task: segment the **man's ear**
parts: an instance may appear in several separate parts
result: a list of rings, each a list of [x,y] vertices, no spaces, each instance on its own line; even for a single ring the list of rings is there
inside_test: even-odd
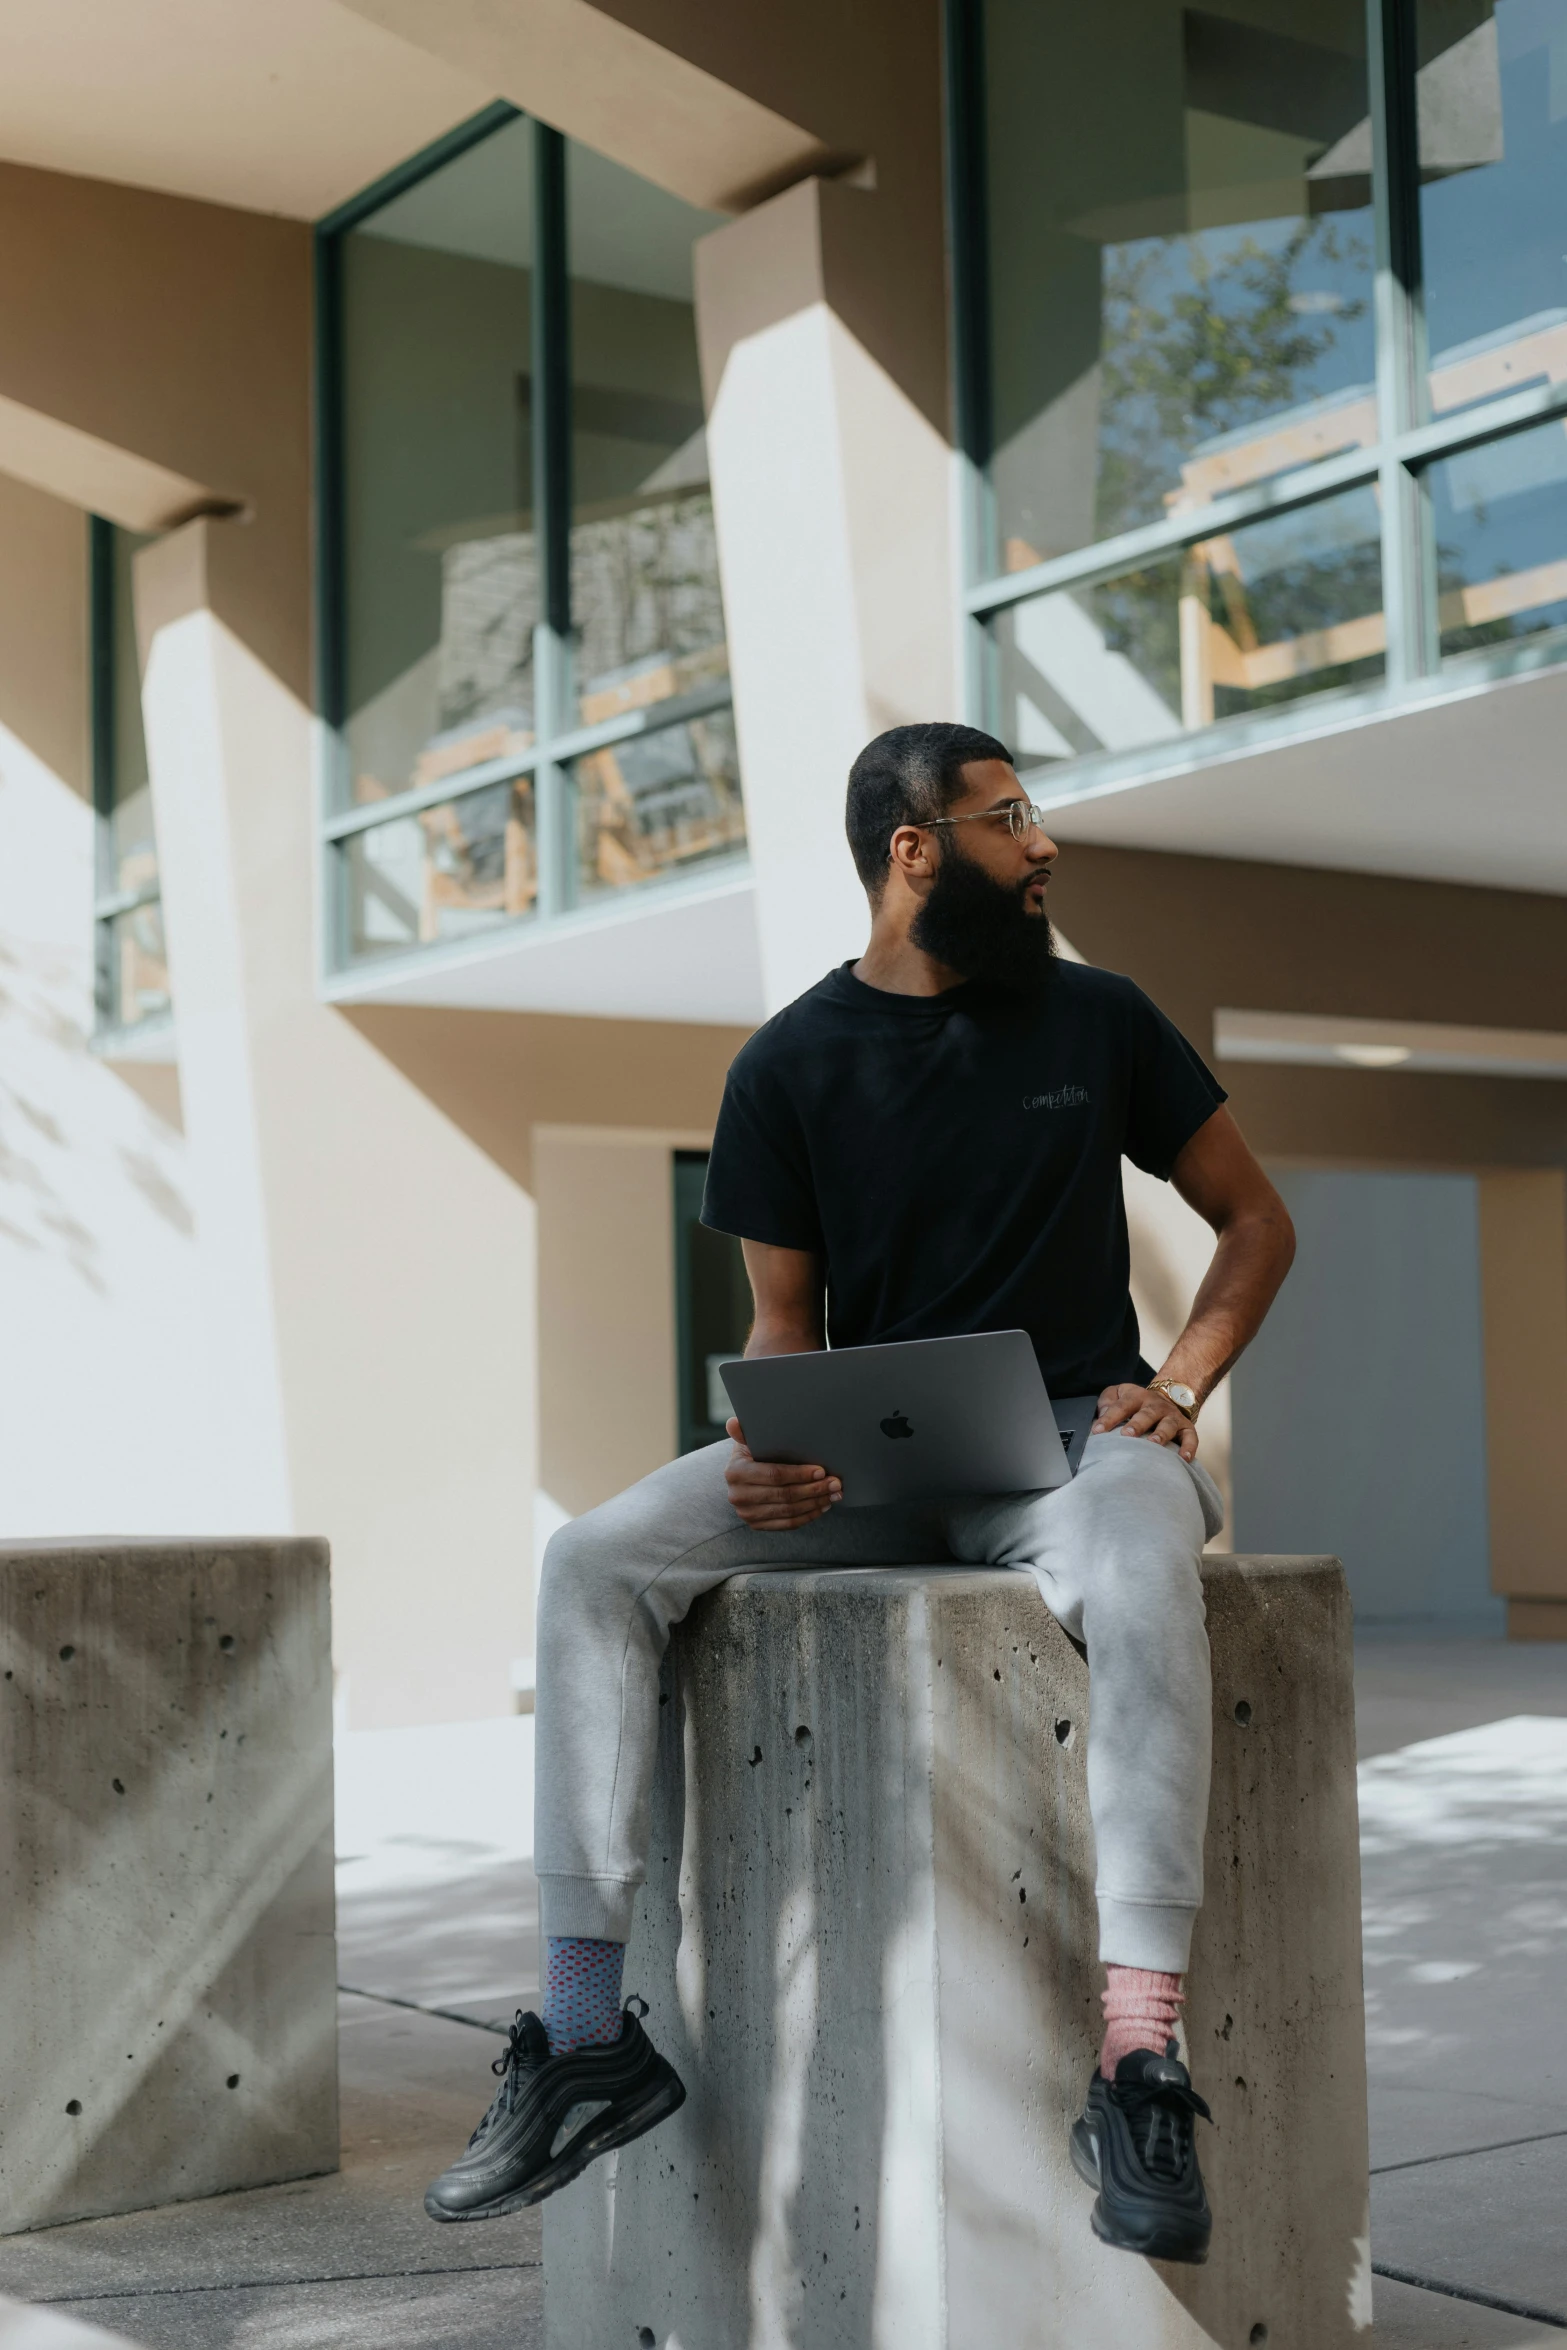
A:
[[[894,830],[889,843],[889,854],[891,866],[908,878],[930,879],[936,871],[936,861],[928,833],[915,825],[903,825]]]

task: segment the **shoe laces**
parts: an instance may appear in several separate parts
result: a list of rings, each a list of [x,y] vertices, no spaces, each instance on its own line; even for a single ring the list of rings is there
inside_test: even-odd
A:
[[[1194,2137],[1193,2122],[1198,2117],[1212,2121],[1209,2105],[1187,2084],[1168,2079],[1146,2080],[1113,2084],[1112,2095],[1127,2118],[1129,2131],[1142,2165],[1152,2178],[1166,2184],[1178,2183],[1188,2168]]]
[[[476,2146],[499,2121],[512,2110],[522,2085],[522,2076],[532,2065],[534,2060],[524,2038],[524,2011],[518,2010],[508,2032],[508,2045],[500,2056],[492,2062],[490,2069],[501,2080],[501,2086],[469,2140],[470,2147]]]

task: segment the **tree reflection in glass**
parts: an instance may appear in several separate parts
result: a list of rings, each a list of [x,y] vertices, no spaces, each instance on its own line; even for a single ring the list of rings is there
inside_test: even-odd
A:
[[[1013,571],[1375,437],[1370,147],[1363,13],[1353,0],[1285,0],[1262,26],[1253,7],[1180,8],[1173,0],[1110,0],[1066,18],[1024,0],[988,0],[985,14],[996,569]]]

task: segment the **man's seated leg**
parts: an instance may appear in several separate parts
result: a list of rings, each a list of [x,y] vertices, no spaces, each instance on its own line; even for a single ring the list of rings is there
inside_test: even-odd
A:
[[[535,1859],[546,1960],[543,2017],[519,2011],[498,2070],[502,2085],[464,2153],[427,2191],[426,2210],[440,2221],[494,2217],[539,2201],[578,2175],[594,2159],[644,2133],[683,2103],[684,2089],[631,2010],[620,2007],[621,1970],[645,1863],[658,1736],[659,1672],[671,1630],[697,1598],[741,1570],[770,1566],[895,1563],[941,1541],[929,1513],[872,1509],[830,1513],[788,1532],[756,1531],[738,1519],[724,1479],[732,1448],[725,1442],[685,1456],[559,1530],[547,1547],[539,1589],[535,1734]]]
[[[1090,1674],[1089,1794],[1096,1844],[1101,1957],[1108,1971],[1105,2039],[1083,2114],[1073,2130],[1074,2161],[1097,2188],[1094,2228],[1110,2244],[1166,2259],[1203,2260],[1212,2227],[1195,2150],[1194,2119],[1207,2111],[1172,2049],[1191,1937],[1200,1900],[1211,1759],[1211,1690],[1200,1573],[1202,1543],[1223,1523],[1219,1497],[1207,1475],[1147,1439],[1107,1433],[1090,1438],[1076,1479],[1053,1493],[971,1504],[949,1514],[949,1537],[956,1555],[1031,1571],[1058,1622],[1087,1648]]]

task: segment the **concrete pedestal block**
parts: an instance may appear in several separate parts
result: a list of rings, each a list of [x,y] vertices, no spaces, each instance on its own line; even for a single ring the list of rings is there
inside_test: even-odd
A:
[[[1094,1876],[1085,1779],[1088,1670],[1024,1575],[958,1569],[740,1576],[696,1607],[670,1651],[650,1874],[626,1971],[690,2094],[679,2115],[545,2205],[546,2337],[556,2350],[1199,2350],[1341,2350],[1370,2329],[1367,2149],[1349,1598],[1335,1561],[1213,1558],[1204,1564],[1215,1677],[1215,1761],[1204,1909],[1194,1950],[1186,2026],[1195,2078],[1216,2114],[1200,2141],[1217,2227],[1207,2268],[1161,2267],[1098,2245],[1066,2143],[1099,2044]]]
[[[0,2071],[0,2233],[334,2170],[338,2162],[328,1551],[320,1540],[0,1544],[0,2007],[7,2057]]]

